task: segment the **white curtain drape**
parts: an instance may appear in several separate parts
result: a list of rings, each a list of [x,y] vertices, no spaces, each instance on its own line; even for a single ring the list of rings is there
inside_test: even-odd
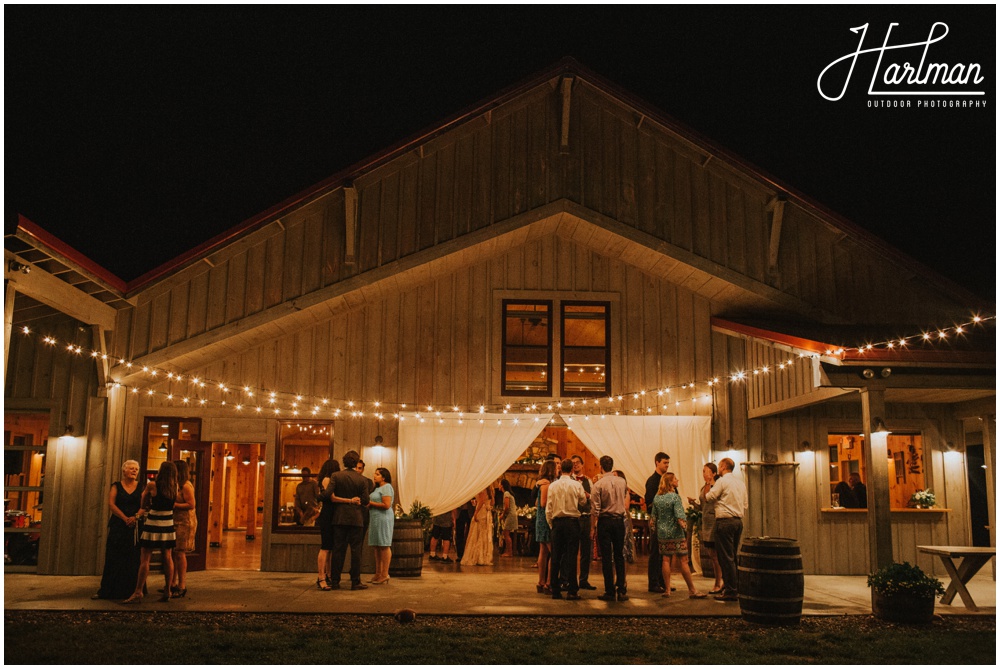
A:
[[[591,416],[573,415],[571,422],[568,415],[562,414],[568,426],[596,456],[610,455],[615,460],[615,469],[623,470],[630,488],[640,495],[644,494],[646,480],[653,473],[655,453],[662,451],[671,456],[670,470],[681,479],[680,492],[685,503],[688,496],[695,497],[703,484],[702,471],[704,464],[711,460],[711,418],[706,416]]]
[[[398,448],[398,486],[400,502],[406,511],[415,499],[429,507],[435,515],[450,511],[469,500],[504,473],[508,468],[527,448],[547,424],[552,414],[519,416],[516,425],[510,415],[478,414],[459,423],[456,419],[447,419],[442,422],[426,416],[423,423],[412,414],[403,414],[404,418],[399,427]]]

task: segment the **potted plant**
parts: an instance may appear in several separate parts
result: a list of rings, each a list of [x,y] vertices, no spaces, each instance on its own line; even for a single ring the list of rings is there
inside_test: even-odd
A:
[[[940,580],[926,574],[918,567],[907,562],[890,564],[868,575],[868,584],[872,589],[872,600],[873,612],[877,617],[888,621],[910,623],[927,623],[933,618],[935,597],[944,594],[944,588]]]
[[[409,512],[403,513],[401,506],[396,505],[393,533],[392,554],[389,570],[389,576],[421,576],[425,538],[425,534],[430,530],[432,515],[431,509],[416,500],[412,504]]]
[[[911,496],[910,503],[917,508],[933,508],[936,504],[936,496],[929,488],[924,490],[918,491]]]

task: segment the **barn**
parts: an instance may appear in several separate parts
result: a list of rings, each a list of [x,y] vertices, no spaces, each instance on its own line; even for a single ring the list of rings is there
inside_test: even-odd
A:
[[[639,490],[659,449],[670,452],[688,494],[694,494],[703,462],[732,456],[751,493],[745,534],[793,537],[800,543],[806,574],[862,574],[894,558],[941,571],[916,545],[995,545],[995,307],[575,63],[565,62],[360,163],[126,284],[23,216],[5,231],[5,568],[49,574],[99,574],[103,563],[108,489],[129,457],[152,473],[165,458],[185,458],[196,472],[199,530],[192,568],[216,568],[249,551],[248,566],[267,571],[312,571],[319,540],[316,528],[298,524],[291,504],[295,486],[327,459],[357,449],[369,465],[391,469],[403,504],[418,500],[445,512],[501,476],[527,488],[544,452],[613,455]],[[836,504],[832,493],[854,473],[867,485],[867,509]],[[913,493],[928,488],[937,496],[932,508],[915,508]]]

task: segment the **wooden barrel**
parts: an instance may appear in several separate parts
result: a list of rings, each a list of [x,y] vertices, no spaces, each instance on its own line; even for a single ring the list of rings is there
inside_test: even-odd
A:
[[[392,554],[389,569],[389,575],[395,577],[417,577],[421,575],[423,556],[423,530],[421,521],[396,519],[394,523],[392,547]]]
[[[739,577],[738,586],[741,615],[745,620],[758,623],[785,625],[795,625],[800,623],[803,603],[804,579],[800,548],[795,539],[764,537],[744,538],[738,554],[738,567]]]

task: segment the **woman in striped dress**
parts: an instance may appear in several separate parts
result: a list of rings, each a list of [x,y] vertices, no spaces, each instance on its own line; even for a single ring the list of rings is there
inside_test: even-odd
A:
[[[149,512],[139,541],[140,549],[140,563],[135,592],[122,603],[136,603],[142,601],[142,591],[148,574],[152,553],[157,549],[161,550],[165,584],[163,594],[158,601],[164,602],[169,601],[171,581],[173,576],[173,564],[170,553],[176,544],[176,538],[173,521],[173,508],[178,496],[177,473],[175,463],[168,461],[161,464],[155,481],[148,483],[142,494],[141,506]]]

